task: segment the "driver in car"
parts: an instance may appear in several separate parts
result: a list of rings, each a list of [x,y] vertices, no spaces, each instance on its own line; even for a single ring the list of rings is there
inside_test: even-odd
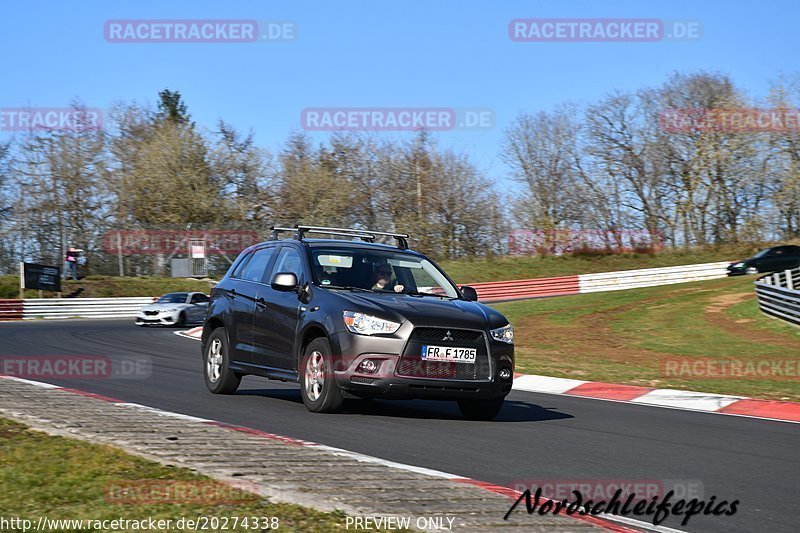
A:
[[[372,290],[379,290],[401,292],[404,290],[404,286],[392,280],[393,272],[391,265],[387,263],[382,263],[377,266],[374,277],[375,281],[374,285],[372,286]]]

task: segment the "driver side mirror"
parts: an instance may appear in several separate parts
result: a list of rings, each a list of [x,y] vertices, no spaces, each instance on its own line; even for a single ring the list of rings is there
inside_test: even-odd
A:
[[[275,290],[287,292],[296,290],[298,284],[298,280],[296,274],[289,272],[281,272],[283,273],[278,273],[272,278],[271,287]]]
[[[464,297],[469,301],[478,301],[478,296],[477,292],[473,287],[469,286],[463,286],[460,288]]]

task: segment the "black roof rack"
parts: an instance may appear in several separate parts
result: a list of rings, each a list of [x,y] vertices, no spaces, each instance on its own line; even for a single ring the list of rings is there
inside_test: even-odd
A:
[[[326,227],[320,226],[296,225],[293,227],[286,227],[274,226],[270,228],[272,232],[272,239],[277,240],[280,232],[293,232],[295,240],[302,240],[305,233],[314,233],[327,235],[342,236],[354,238],[359,238],[367,242],[373,242],[377,236],[384,236],[396,238],[399,249],[408,249],[408,234],[404,234],[346,228]]]

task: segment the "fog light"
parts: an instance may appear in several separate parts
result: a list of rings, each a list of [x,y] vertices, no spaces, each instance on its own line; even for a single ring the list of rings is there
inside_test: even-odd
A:
[[[376,373],[380,365],[375,360],[369,359],[365,359],[357,366],[356,371],[357,372],[372,374]]]
[[[507,368],[501,368],[498,373],[499,377],[502,381],[509,381],[511,378],[511,370]]]

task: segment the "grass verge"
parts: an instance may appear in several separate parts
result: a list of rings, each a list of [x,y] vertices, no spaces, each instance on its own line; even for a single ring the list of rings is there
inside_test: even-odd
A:
[[[504,303],[494,305],[514,323],[518,372],[587,380],[740,395],[758,398],[800,401],[800,380],[796,364],[800,358],[800,329],[763,315],[758,309],[751,277],[741,277],[612,292]],[[795,367],[793,375],[775,375],[767,378],[748,375],[720,377],[697,376],[687,377],[682,373],[671,372],[664,366],[666,358],[730,360],[756,364],[762,361],[779,361],[785,371]]]
[[[13,517],[31,519],[35,525],[40,515],[55,519],[111,520],[116,519],[178,519],[182,517],[278,517],[281,531],[325,532],[345,529],[345,513],[324,513],[296,505],[272,503],[258,496],[233,492],[229,486],[185,469],[166,466],[130,455],[110,446],[97,445],[74,439],[52,436],[32,430],[16,422],[0,418],[0,514],[7,519]],[[187,487],[202,487],[204,493],[224,495],[216,498],[229,503],[183,503],[137,503],[122,502],[108,489],[129,482],[137,484],[156,483],[155,487],[165,487],[171,481],[185,482]],[[90,528],[72,528],[62,525],[52,531],[102,531]],[[262,528],[233,528],[230,521],[228,531],[260,531]],[[194,530],[173,528],[169,531]]]

